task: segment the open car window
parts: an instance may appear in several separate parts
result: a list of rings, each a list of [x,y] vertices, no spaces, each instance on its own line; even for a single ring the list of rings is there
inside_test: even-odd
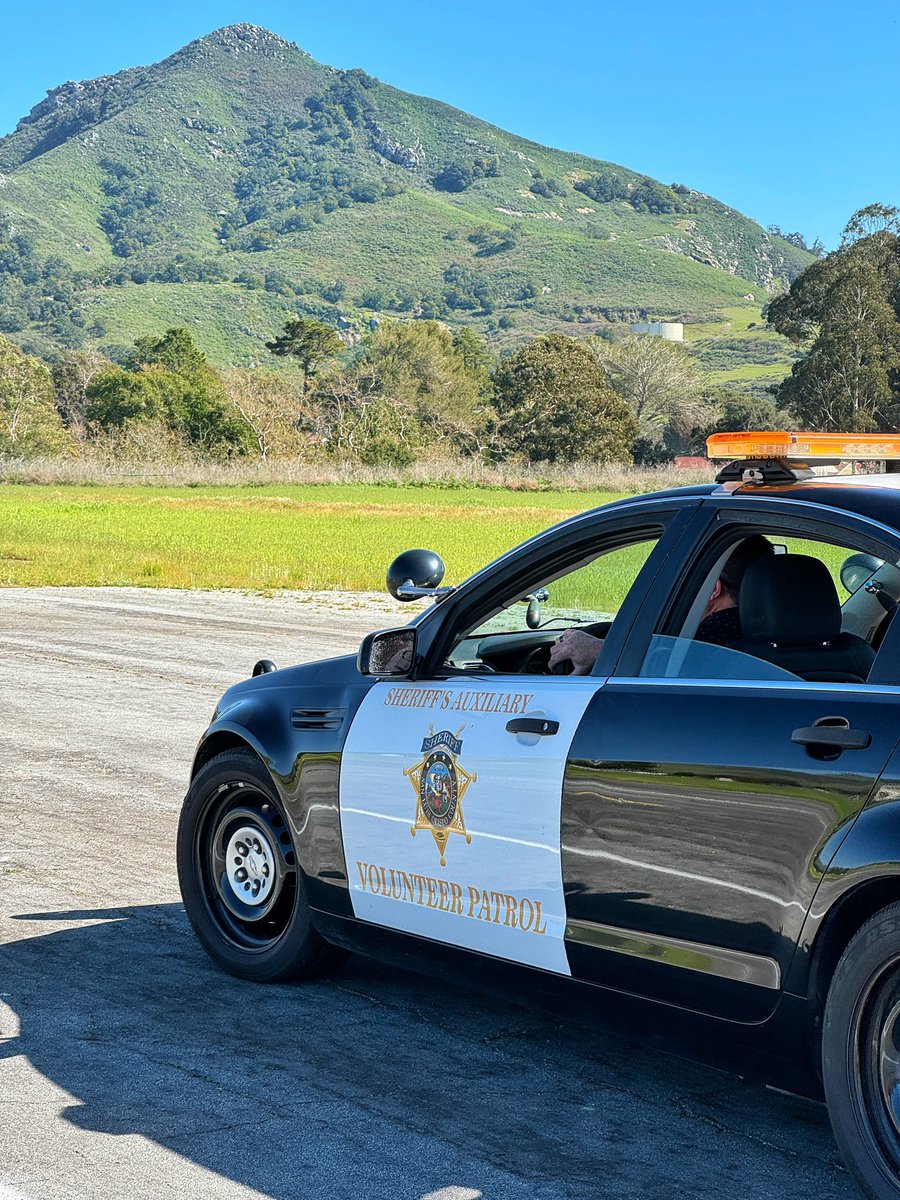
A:
[[[454,669],[544,674],[548,671],[547,658],[551,644],[567,629],[580,629],[602,642],[611,627],[620,607],[659,540],[659,533],[649,536],[644,529],[634,542],[597,552],[550,578],[537,577],[520,580],[510,595],[498,599],[491,611],[457,635],[445,665]]]

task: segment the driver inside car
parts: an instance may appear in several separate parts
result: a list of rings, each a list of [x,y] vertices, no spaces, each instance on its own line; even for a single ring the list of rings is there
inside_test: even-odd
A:
[[[774,553],[773,545],[763,535],[753,535],[740,542],[726,562],[709,598],[694,640],[727,647],[740,640],[744,636],[738,608],[740,586],[747,569],[760,557]],[[549,656],[550,671],[558,671],[559,666],[571,663],[570,674],[587,675],[591,673],[603,645],[603,639],[576,628],[568,628],[551,646]]]

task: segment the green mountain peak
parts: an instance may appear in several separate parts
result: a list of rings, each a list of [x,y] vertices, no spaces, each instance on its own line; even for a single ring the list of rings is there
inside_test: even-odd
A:
[[[108,349],[170,325],[189,324],[216,362],[248,362],[288,315],[304,311],[349,326],[380,312],[477,324],[498,343],[553,329],[595,331],[612,322],[645,318],[711,317],[729,307],[763,302],[770,291],[781,290],[810,260],[808,255],[697,189],[656,181],[630,168],[540,146],[437,101],[404,93],[358,69],[342,71],[318,63],[298,46],[261,27],[239,23],[213,31],[158,63],[55,88],[0,143],[0,213],[11,233],[0,230],[0,331],[41,349],[82,342]],[[50,260],[61,297],[54,306],[31,280]],[[77,316],[64,319],[66,302]]]

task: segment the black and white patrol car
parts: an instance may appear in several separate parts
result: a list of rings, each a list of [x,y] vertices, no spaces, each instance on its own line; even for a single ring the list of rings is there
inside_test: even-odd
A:
[[[276,670],[268,663],[225,693],[199,746],[178,832],[178,871],[187,912],[203,946],[224,969],[259,982],[306,976],[326,965],[338,946],[484,981],[513,976],[516,993],[558,989],[597,1009],[623,995],[649,1013],[648,1028],[685,1014],[747,1051],[792,1056],[820,1075],[838,1143],[867,1195],[900,1198],[900,619],[900,475],[818,477],[795,462],[898,457],[899,440],[776,434],[719,439],[711,453],[735,455],[716,483],[624,499],[572,518],[512,550],[457,587],[442,588],[438,556],[417,550],[399,556],[388,577],[399,599],[434,598],[408,626],[368,635],[358,655]],[[556,675],[547,665],[553,643],[573,627],[595,641],[595,661],[590,674]],[[733,563],[749,545],[756,548],[711,639],[702,631]]]

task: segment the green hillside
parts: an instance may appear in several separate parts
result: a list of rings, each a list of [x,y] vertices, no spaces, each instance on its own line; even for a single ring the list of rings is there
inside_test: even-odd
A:
[[[348,337],[373,315],[389,313],[474,323],[498,345],[557,328],[570,333],[643,318],[690,318],[721,324],[732,309],[755,309],[811,262],[810,256],[714,199],[681,185],[664,185],[630,169],[536,145],[439,102],[404,93],[359,71],[335,71],[265,29],[242,24],[216,31],[152,66],[54,89],[0,144],[0,332],[45,353],[64,345],[98,345],[109,353],[143,333],[173,324],[191,324],[199,342],[216,363],[247,363],[261,356],[261,341],[298,310],[342,323]],[[739,346],[732,366],[746,366]]]

